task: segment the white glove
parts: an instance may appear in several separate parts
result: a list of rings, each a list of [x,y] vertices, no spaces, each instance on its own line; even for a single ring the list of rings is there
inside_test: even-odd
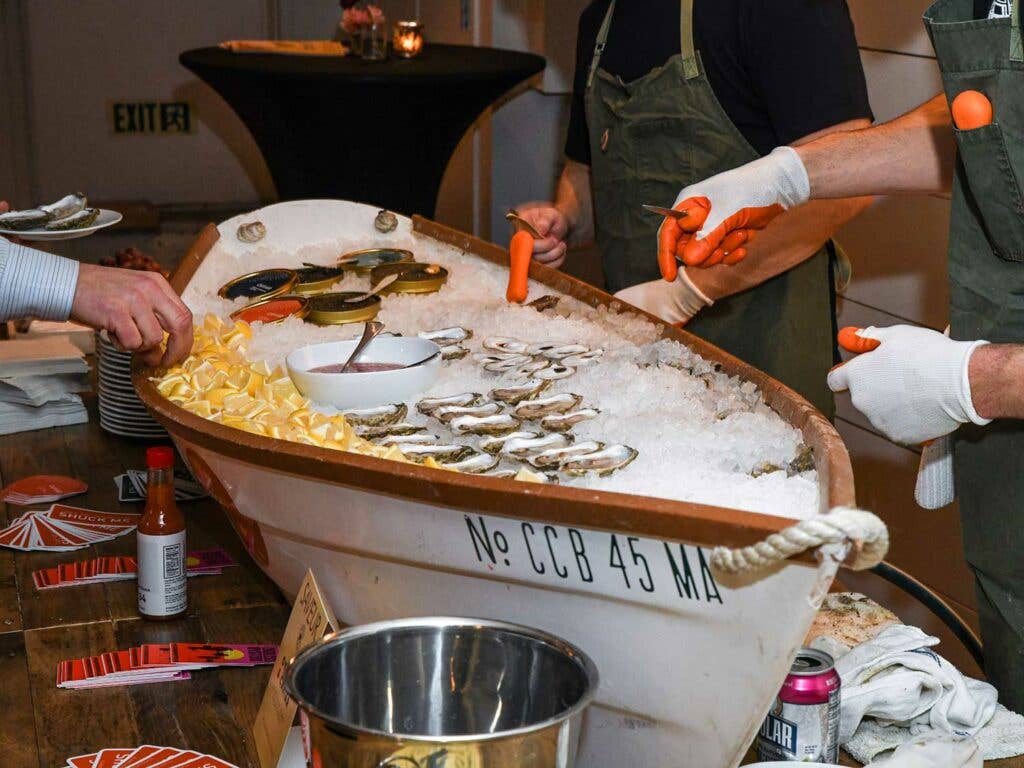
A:
[[[963,342],[954,341],[935,331],[912,326],[898,325],[885,328],[869,328],[858,331],[859,337],[879,340],[881,344],[876,350],[863,353],[831,371],[827,383],[834,393],[849,389],[854,407],[866,416],[873,426],[893,441],[907,444],[919,444],[953,432],[963,423],[988,424],[992,420],[981,418],[975,411],[971,397],[968,367],[970,356],[977,347],[989,343],[985,341]]]
[[[810,182],[804,165],[796,150],[785,145],[775,149],[766,156],[682,189],[672,207],[687,212],[697,221],[707,213],[695,235],[691,238],[694,225],[683,219],[669,227],[667,218],[659,232],[659,259],[667,259],[668,252],[681,257],[687,265],[709,266],[720,262],[735,263],[743,258],[746,251],[739,246],[753,237],[753,232],[762,229],[779,213],[807,202],[810,196]],[[681,254],[678,249],[680,242],[685,244]],[[726,258],[732,252],[733,258]]]
[[[657,280],[639,284],[616,292],[615,297],[627,303],[644,310],[670,323],[686,323],[702,309],[713,304],[712,300],[703,293],[692,281],[684,270],[680,270],[675,281],[670,283],[663,280]]]

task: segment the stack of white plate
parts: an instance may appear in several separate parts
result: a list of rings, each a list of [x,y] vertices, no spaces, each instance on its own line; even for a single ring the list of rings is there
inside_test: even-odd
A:
[[[98,362],[98,396],[101,427],[114,435],[146,439],[167,439],[167,433],[151,416],[138,397],[131,382],[131,354],[119,351],[110,341],[104,330],[96,334],[96,351]]]

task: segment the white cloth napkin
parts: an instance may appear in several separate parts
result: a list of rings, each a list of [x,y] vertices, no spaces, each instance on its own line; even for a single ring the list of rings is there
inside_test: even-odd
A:
[[[842,679],[842,706],[840,722],[840,745],[849,741],[865,717],[872,717],[881,722],[906,726],[916,735],[932,730],[964,736],[973,735],[991,719],[996,707],[997,693],[994,687],[986,683],[965,678],[954,666],[930,649],[940,641],[915,627],[904,625],[892,625],[871,640],[857,646],[836,660],[836,669]]]
[[[932,733],[927,735],[910,739],[897,748],[895,752],[870,763],[866,768],[983,768],[983,759],[977,743],[969,737],[963,738],[945,734]]]

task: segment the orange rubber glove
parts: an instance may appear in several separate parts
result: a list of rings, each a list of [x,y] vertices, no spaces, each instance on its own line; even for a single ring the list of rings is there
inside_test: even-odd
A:
[[[751,241],[757,231],[764,228],[781,212],[806,202],[811,194],[806,170],[796,151],[789,147],[778,147],[767,156],[685,188],[679,194],[673,207],[689,214],[681,220],[666,217],[658,233],[658,258],[663,278],[670,281],[675,279],[675,260],[680,259],[688,266],[706,267],[721,263],[736,264],[747,255],[745,245]]]

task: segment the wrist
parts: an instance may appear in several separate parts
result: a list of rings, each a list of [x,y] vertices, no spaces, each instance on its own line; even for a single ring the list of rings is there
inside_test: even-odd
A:
[[[1024,345],[1008,344],[988,344],[975,348],[968,363],[968,375],[972,402],[979,416],[984,419],[1007,418],[1024,418]]]

